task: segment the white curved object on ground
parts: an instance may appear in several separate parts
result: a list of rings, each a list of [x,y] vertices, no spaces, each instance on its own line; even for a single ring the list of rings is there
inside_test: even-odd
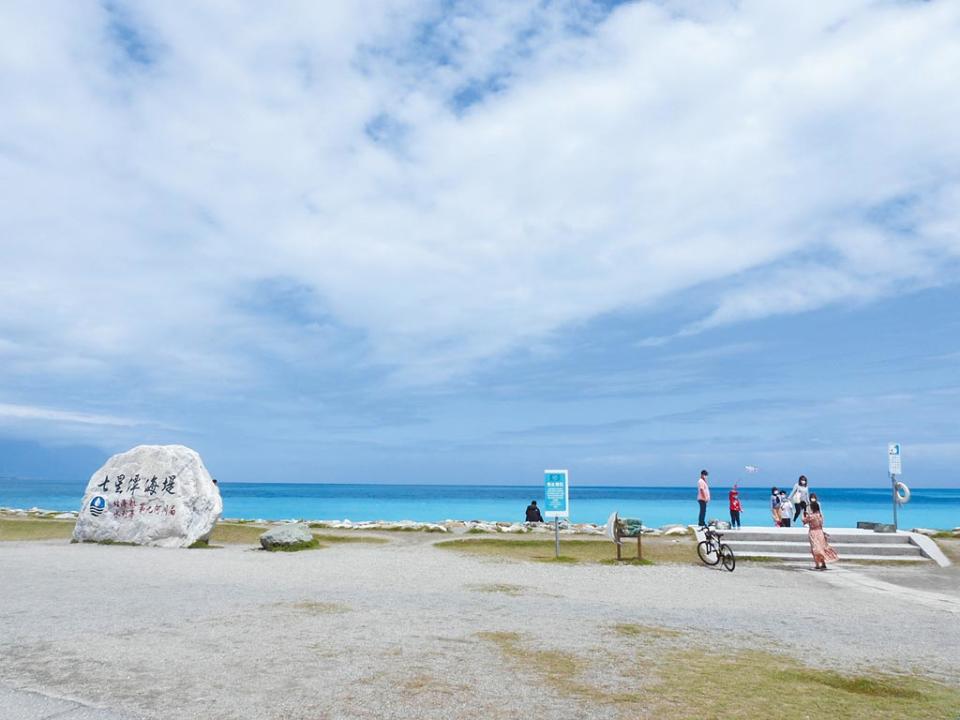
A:
[[[197,452],[182,445],[143,445],[113,456],[89,479],[73,535],[75,541],[119,542],[166,547],[185,547],[208,537],[223,509],[220,493]]]

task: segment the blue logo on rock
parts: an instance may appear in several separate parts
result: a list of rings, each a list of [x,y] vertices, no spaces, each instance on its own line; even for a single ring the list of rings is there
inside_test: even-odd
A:
[[[106,500],[101,496],[95,496],[91,501],[89,506],[91,514],[96,517],[100,515],[104,510],[106,506]]]

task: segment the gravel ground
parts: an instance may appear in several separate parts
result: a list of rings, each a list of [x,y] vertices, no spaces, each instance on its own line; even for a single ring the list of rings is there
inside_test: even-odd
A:
[[[270,554],[238,546],[194,551],[40,542],[10,542],[0,545],[0,687],[37,691],[146,718],[438,718],[464,714],[486,718],[514,718],[535,708],[556,718],[609,718],[609,709],[557,695],[478,636],[478,632],[520,632],[531,646],[562,649],[606,665],[623,640],[609,629],[616,623],[633,623],[689,630],[688,642],[712,652],[744,647],[769,650],[845,669],[869,668],[917,672],[960,685],[960,585],[957,574],[928,575],[933,569],[843,569],[822,573],[769,564],[741,564],[733,574],[696,565],[636,567],[557,565],[476,558],[429,547],[436,537],[392,537],[389,545],[346,545],[292,554]],[[495,585],[520,586],[513,593],[487,592]],[[637,681],[642,682],[642,669],[626,668]]]

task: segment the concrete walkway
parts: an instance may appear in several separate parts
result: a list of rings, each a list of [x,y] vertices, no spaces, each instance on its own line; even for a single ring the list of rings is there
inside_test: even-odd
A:
[[[37,692],[15,689],[0,685],[0,717],[4,720],[137,720],[134,716],[120,714],[74,701],[47,695]]]

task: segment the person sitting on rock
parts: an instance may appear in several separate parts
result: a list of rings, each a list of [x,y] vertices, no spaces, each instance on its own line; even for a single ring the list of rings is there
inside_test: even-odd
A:
[[[542,523],[543,519],[539,508],[538,508],[536,500],[532,500],[530,505],[526,509],[526,522],[537,522]]]

